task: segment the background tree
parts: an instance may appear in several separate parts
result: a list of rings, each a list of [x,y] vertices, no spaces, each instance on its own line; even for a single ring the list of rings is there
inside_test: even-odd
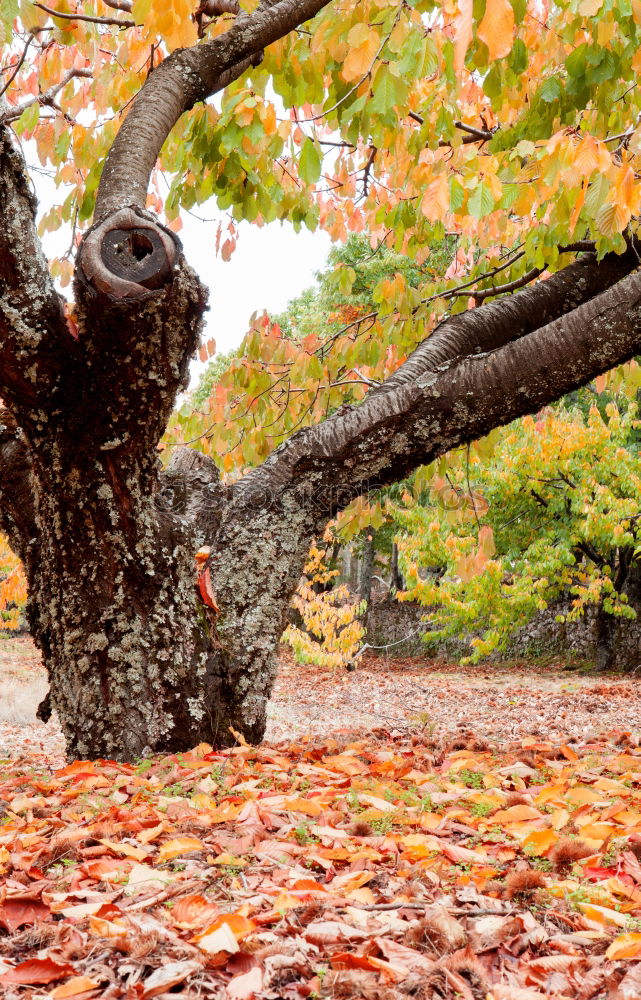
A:
[[[536,613],[563,599],[568,605],[560,620],[578,620],[592,609],[595,613],[598,668],[636,669],[641,653],[637,620],[641,609],[639,549],[641,538],[641,479],[639,475],[639,425],[636,395],[641,376],[637,362],[610,374],[608,391],[599,379],[600,396],[593,387],[534,417],[529,416],[492,435],[490,441],[480,443],[485,457],[475,456],[469,461],[465,450],[450,457],[446,470],[425,470],[427,506],[406,492],[405,503],[396,506],[395,517],[403,532],[399,544],[408,589],[404,595],[431,607],[429,641],[469,635],[473,663],[505,645],[520,627],[528,623]],[[453,500],[451,513],[434,501],[449,493]],[[438,575],[420,573],[427,566],[441,569]]]
[[[312,537],[356,494],[387,485],[442,453],[561,396],[638,352],[641,333],[634,217],[640,200],[635,123],[640,110],[636,79],[641,37],[634,6],[558,4],[546,12],[516,0],[490,0],[475,12],[468,0],[446,7],[371,0],[336,10],[325,0],[270,0],[198,23],[188,1],[135,0],[130,13],[101,3],[57,10],[23,0],[3,6],[5,110],[0,113],[0,386],[7,413],[0,443],[2,525],[28,574],[30,627],[43,653],[71,755],[125,757],[231,738],[229,726],[259,741],[274,673],[273,652]],[[435,234],[454,233],[462,272],[412,289],[400,274],[375,288],[376,313],[325,339],[321,332],[295,345],[269,323],[255,328],[233,391],[220,400],[219,428],[208,444],[232,469],[237,445],[255,469],[224,485],[208,456],[177,448],[162,473],[156,450],[198,342],[207,296],[173,233],[149,213],[162,207],[175,229],[179,210],[212,196],[236,218],[324,226],[336,240],[364,229],[424,266]],[[74,260],[55,261],[49,273],[39,245],[30,186],[12,127],[69,188],[62,206],[46,214],[42,229],[67,219],[82,235]],[[344,380],[331,378],[336,366],[363,373],[353,405],[340,406]],[[51,275],[68,281],[73,271],[73,305],[62,304]],[[207,541],[211,554],[194,589],[194,553]],[[220,234],[222,254],[231,253],[237,233],[232,220]],[[158,194],[156,165],[170,175],[166,200]],[[254,425],[239,441],[238,422]],[[458,313],[470,298],[481,307]],[[557,273],[528,287],[546,269]]]

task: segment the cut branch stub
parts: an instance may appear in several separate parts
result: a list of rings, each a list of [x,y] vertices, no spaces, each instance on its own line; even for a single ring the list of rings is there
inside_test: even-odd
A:
[[[89,233],[85,239],[80,252],[80,264],[86,280],[98,291],[117,299],[141,299],[164,287],[171,279],[178,250],[178,242],[170,231],[145,217],[136,208],[125,208],[111,215]]]

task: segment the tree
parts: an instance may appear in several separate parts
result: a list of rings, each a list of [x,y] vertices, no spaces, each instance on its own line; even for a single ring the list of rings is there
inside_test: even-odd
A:
[[[116,0],[58,7],[13,0],[3,7],[5,109],[0,113],[0,384],[6,410],[0,442],[2,527],[24,564],[29,586],[29,622],[49,671],[52,704],[60,715],[71,756],[135,757],[144,752],[232,741],[231,728],[260,741],[274,672],[273,652],[312,537],[355,495],[390,483],[452,448],[540,407],[632,356],[639,349],[641,280],[636,242],[638,93],[634,86],[641,35],[635,6],[558,4],[546,12],[517,0],[490,0],[475,13],[469,0],[446,7],[372,0],[335,10],[327,0],[262,0],[252,12],[206,0],[194,21],[189,0]],[[267,324],[252,331],[252,364],[235,368],[247,400],[242,418],[236,392],[219,402],[226,415],[208,446],[221,454],[244,419],[257,425],[242,441],[248,473],[224,484],[210,456],[178,448],[161,471],[156,450],[199,338],[208,294],[184,258],[176,235],[150,212],[163,206],[153,173],[158,162],[171,178],[164,210],[175,229],[179,210],[215,195],[221,208],[260,224],[279,218],[325,227],[337,240],[363,228],[425,266],[433,239],[455,233],[459,270],[414,289],[399,275],[376,288],[377,312],[325,343],[320,335],[294,347]],[[74,260],[53,262],[50,274],[40,248],[26,168],[11,127],[70,188],[61,207],[46,214],[42,229],[67,218],[80,238]],[[67,281],[73,271],[73,305],[63,305],[51,276]],[[194,587],[194,554],[207,542],[209,557]],[[232,220],[220,253],[231,253],[237,234]],[[353,404],[338,407],[346,381],[354,385]],[[276,405],[280,424],[270,440],[267,417]],[[470,296],[478,307],[461,312]]]
[[[638,617],[641,607],[639,560],[641,486],[638,449],[639,423],[635,398],[641,375],[638,364],[632,363],[630,372],[612,372],[609,391],[584,390],[576,400],[569,399],[534,418],[529,416],[492,435],[484,450],[483,461],[478,456],[469,463],[465,450],[450,459],[445,477],[435,469],[424,478],[446,503],[440,508],[432,495],[427,506],[408,494],[394,515],[404,534],[399,541],[407,582],[406,595],[430,607],[431,630],[425,636],[431,641],[469,635],[473,663],[500,648],[538,612],[561,600],[568,602],[560,620],[578,620],[591,609],[595,612],[598,667],[637,668],[640,657]],[[439,575],[420,574],[420,566],[439,566]]]

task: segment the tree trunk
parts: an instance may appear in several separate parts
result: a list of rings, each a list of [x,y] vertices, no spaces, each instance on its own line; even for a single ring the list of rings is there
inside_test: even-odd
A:
[[[392,545],[391,564],[391,588],[396,592],[404,590],[404,582],[402,574],[399,567],[399,555],[397,543],[394,541]]]
[[[599,607],[596,614],[595,627],[596,648],[595,653],[595,666],[598,671],[605,672],[614,668],[614,646],[616,630],[616,621],[613,616]]]
[[[636,618],[631,618],[607,615],[601,609],[597,615],[596,632],[597,636],[596,665],[598,670],[612,670],[626,673],[638,671],[641,667],[641,564],[629,558],[626,565],[626,571],[619,590],[628,597],[628,604],[636,613]]]
[[[73,457],[62,463],[50,462],[57,475],[36,470],[36,525],[39,533],[38,558],[30,564],[29,621],[49,673],[51,705],[58,710],[71,757],[107,757],[131,760],[157,750],[174,751],[205,741],[221,746],[234,742],[233,728],[253,743],[263,738],[267,704],[275,673],[275,652],[284,627],[289,599],[306,557],[311,529],[309,515],[299,511],[284,523],[280,513],[235,505],[216,481],[215,467],[197,453],[187,452],[188,460],[200,460],[201,503],[195,499],[193,474],[185,491],[201,525],[185,514],[182,474],[173,467],[160,483],[154,464],[130,474],[108,456],[102,464]],[[194,556],[206,529],[213,549],[208,564],[219,615],[197,596]],[[256,546],[256,530],[265,542]]]
[[[362,545],[362,551],[360,560],[359,579],[359,596],[361,601],[365,601],[369,607],[371,601],[374,561],[374,530],[371,528],[364,530]]]

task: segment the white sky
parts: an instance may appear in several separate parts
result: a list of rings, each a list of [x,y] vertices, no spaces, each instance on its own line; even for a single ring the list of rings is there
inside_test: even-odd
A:
[[[313,283],[315,272],[324,267],[331,243],[327,234],[319,231],[312,233],[303,229],[297,234],[290,224],[273,223],[260,229],[247,223],[240,223],[237,247],[228,263],[215,253],[215,239],[219,214],[215,202],[198,206],[197,213],[214,222],[202,221],[183,211],[183,227],[179,234],[187,259],[210,290],[210,308],[206,318],[207,326],[203,339],[215,338],[217,351],[225,352],[239,344],[248,329],[250,316],[256,311],[280,312],[284,309],[288,301]],[[64,192],[57,191],[49,177],[35,171],[31,174],[39,204],[39,212],[45,213],[55,201],[64,198]],[[43,241],[45,253],[52,256],[66,252],[70,241],[70,228],[66,225],[54,233],[45,234]],[[196,361],[192,367],[192,383],[204,366]]]
[[[215,253],[216,224],[203,223],[184,213],[183,228],[179,234],[184,246],[186,257],[210,290],[210,311],[207,318],[207,337],[214,336],[219,351],[224,352],[240,343],[249,326],[249,318],[254,311],[266,309],[271,312],[281,312],[290,300],[313,283],[315,272],[324,267],[331,244],[329,236],[319,231],[313,233],[303,229],[297,234],[290,224],[273,223],[260,229],[247,223],[240,223],[237,247],[228,263]],[[215,216],[215,207],[211,206],[208,214],[206,205],[201,208],[203,215]]]

